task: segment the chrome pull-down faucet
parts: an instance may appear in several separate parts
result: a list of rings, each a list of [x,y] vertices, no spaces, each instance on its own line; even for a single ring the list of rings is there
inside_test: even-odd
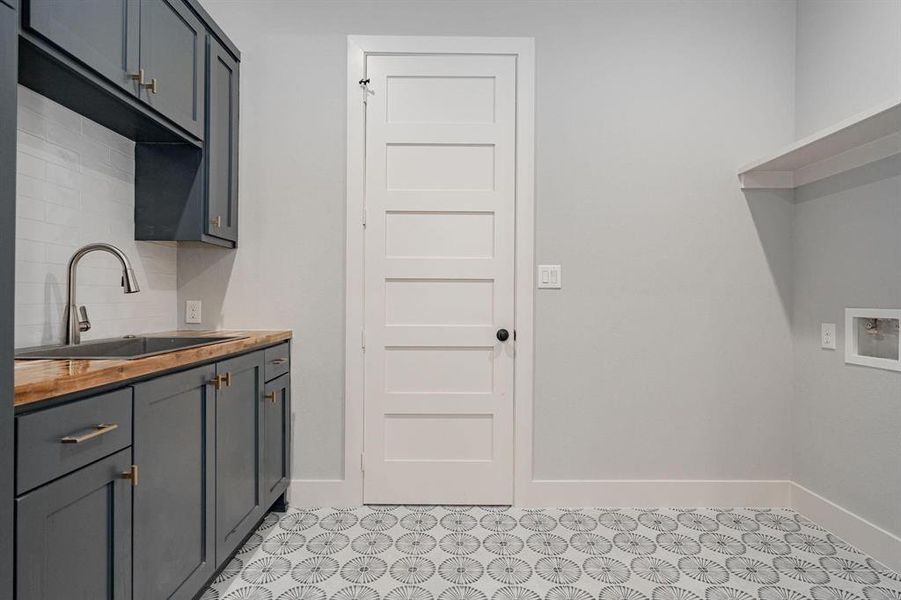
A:
[[[80,345],[80,334],[90,329],[91,325],[84,306],[78,307],[76,299],[76,277],[77,267],[81,259],[86,255],[94,251],[104,251],[110,253],[118,259],[122,267],[122,280],[121,284],[126,294],[136,293],[140,291],[135,275],[128,258],[120,249],[110,244],[102,243],[93,243],[85,246],[76,251],[71,258],[68,264],[66,326],[66,345]]]

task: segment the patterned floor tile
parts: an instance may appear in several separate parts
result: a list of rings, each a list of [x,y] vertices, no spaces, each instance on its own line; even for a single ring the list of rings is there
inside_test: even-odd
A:
[[[203,595],[201,600],[901,600],[901,577],[801,515],[784,509],[524,509],[489,507],[375,506],[292,510],[282,515],[270,514]]]

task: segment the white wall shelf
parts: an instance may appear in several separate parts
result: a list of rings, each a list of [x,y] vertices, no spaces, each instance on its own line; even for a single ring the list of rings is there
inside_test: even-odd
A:
[[[901,153],[901,97],[852,117],[800,140],[780,151],[748,164],[741,168],[738,173],[742,189],[791,189]]]

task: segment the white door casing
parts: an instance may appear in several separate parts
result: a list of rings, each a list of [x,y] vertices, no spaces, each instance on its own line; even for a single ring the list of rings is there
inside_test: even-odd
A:
[[[368,83],[365,135],[364,352],[364,502],[369,503],[444,503],[512,504],[514,463],[514,306],[516,174],[516,57],[508,55],[436,54],[367,55],[365,66]],[[506,343],[496,339],[496,330],[503,328],[511,333]]]

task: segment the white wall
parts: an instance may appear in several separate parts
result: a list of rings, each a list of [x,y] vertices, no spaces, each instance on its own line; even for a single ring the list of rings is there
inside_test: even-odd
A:
[[[797,76],[797,100],[796,131],[798,139],[891,99],[900,100],[901,61],[901,0],[799,0],[798,5],[796,66]]]
[[[788,2],[358,2],[210,0],[203,3],[242,50],[241,193],[241,244],[236,253],[211,249],[179,249],[179,300],[203,299],[205,327],[287,327],[296,331],[293,378],[297,417],[295,477],[341,478],[343,465],[344,224],[346,85],[346,40],[347,34],[534,36],[537,55],[537,261],[563,264],[565,289],[536,295],[535,460],[538,478],[618,479],[623,478],[786,478],[789,473],[789,408],[791,388],[790,281],[790,196],[763,195],[750,205],[738,189],[735,166],[793,138],[795,5]]]
[[[116,244],[131,259],[141,290],[139,294],[123,295],[120,285],[121,268],[113,257],[97,252],[82,260],[78,275],[78,302],[87,306],[93,329],[83,335],[84,340],[139,332],[171,330],[176,327],[176,246],[134,241],[134,143],[26,88],[18,86],[17,201],[15,303],[15,346],[21,347],[64,342],[63,316],[66,302],[66,264],[75,250],[85,243],[101,241]]]
[[[820,322],[838,323],[838,348],[844,347],[844,307],[901,308],[901,157],[895,157],[798,189],[794,228],[794,288],[793,317],[795,348],[796,384],[792,434],[794,480],[874,524],[901,537],[901,471],[898,466],[901,419],[901,373],[845,365],[843,351],[824,351],[819,348]],[[901,2],[800,2],[798,14],[798,46],[797,119],[800,135],[822,128],[872,106],[901,96]]]

